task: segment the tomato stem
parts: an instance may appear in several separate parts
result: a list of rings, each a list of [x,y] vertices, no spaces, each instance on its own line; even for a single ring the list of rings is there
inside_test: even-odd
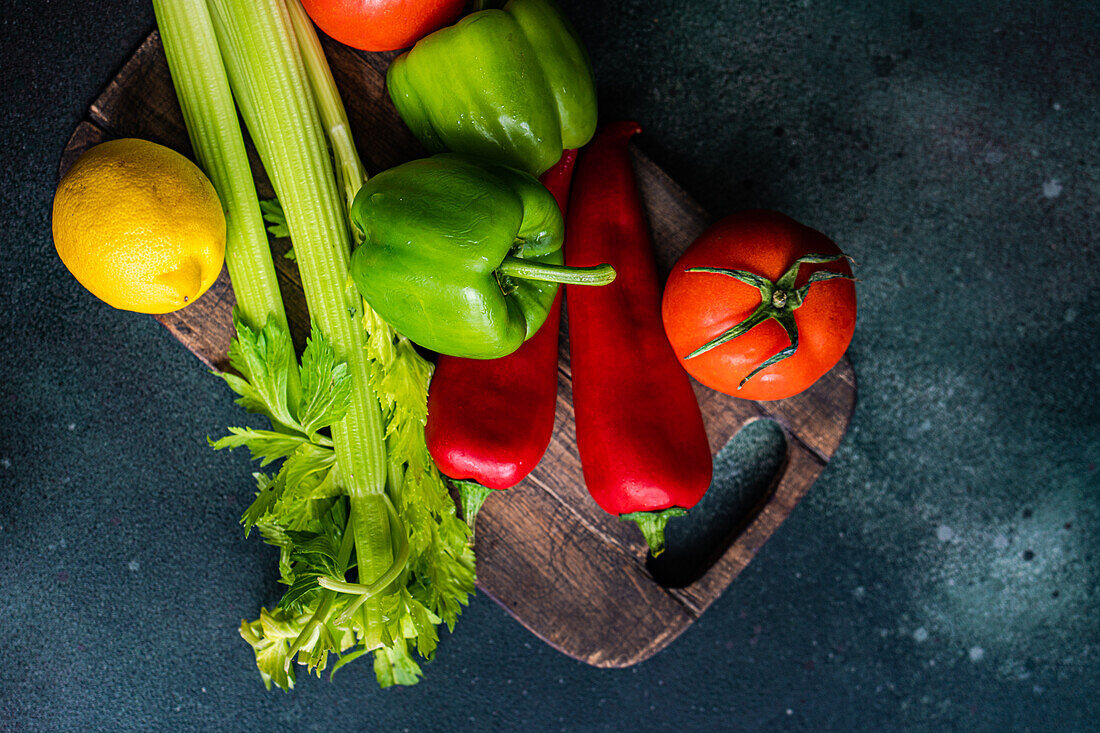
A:
[[[757,274],[742,270],[706,267],[687,268],[684,272],[721,274],[757,288],[761,294],[761,302],[747,318],[688,354],[685,359],[691,359],[720,346],[746,333],[767,320],[775,320],[785,329],[791,344],[755,367],[738,385],[739,390],[754,376],[764,369],[794,355],[798,346],[798,329],[792,312],[803,304],[810,288],[815,283],[835,279],[857,280],[852,275],[825,270],[813,272],[802,288],[794,289],[801,264],[824,264],[848,258],[844,255],[809,254],[797,259],[785,273],[775,282]]]

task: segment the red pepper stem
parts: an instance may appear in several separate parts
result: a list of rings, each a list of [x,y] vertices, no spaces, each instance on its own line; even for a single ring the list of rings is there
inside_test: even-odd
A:
[[[651,554],[655,557],[659,556],[665,549],[665,542],[664,533],[668,520],[673,517],[683,516],[687,514],[687,509],[680,507],[674,506],[663,510],[634,512],[620,515],[620,521],[633,521],[637,523],[650,549]]]
[[[502,274],[515,278],[576,285],[600,286],[610,284],[616,278],[616,270],[608,263],[590,267],[571,267],[529,260],[509,255],[504,258],[498,270]]]
[[[474,532],[477,515],[486,498],[495,490],[474,481],[449,479],[459,493],[463,515],[463,519],[470,528],[472,537]]]

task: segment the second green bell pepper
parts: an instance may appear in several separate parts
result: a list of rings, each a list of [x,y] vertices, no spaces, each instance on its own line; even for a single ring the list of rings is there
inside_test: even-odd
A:
[[[511,0],[501,9],[489,9],[470,14],[457,24],[432,33],[392,62],[386,82],[392,99],[404,121],[430,152],[452,151],[473,154],[512,166],[539,176],[557,162],[564,149],[580,148],[590,140],[596,128],[597,111],[594,81],[588,57],[574,30],[551,0]]]
[[[539,181],[522,171],[458,154],[443,154],[399,165],[368,180],[355,197],[350,216],[365,238],[353,254],[350,274],[362,295],[378,314],[415,343],[446,355],[485,359],[511,354],[544,323],[560,283],[603,285],[614,279],[615,273],[609,264],[590,268],[570,268],[562,265],[563,221],[554,197]]]

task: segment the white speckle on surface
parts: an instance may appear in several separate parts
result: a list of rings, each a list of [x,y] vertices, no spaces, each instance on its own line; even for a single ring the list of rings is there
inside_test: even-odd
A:
[[[857,586],[853,591],[853,596],[858,599],[863,599],[866,595],[866,589],[862,586]]]
[[[75,423],[71,422],[67,424],[67,429],[70,431],[74,431],[76,427]]]
[[[1062,111],[1063,108],[1060,102],[1055,102],[1052,104],[1052,108],[1056,111]]]
[[[917,643],[922,643],[928,640],[929,636],[929,632],[923,627],[918,627],[913,633],[913,638]]]
[[[946,525],[941,525],[937,528],[936,533],[937,539],[943,542],[949,541],[954,537],[954,533],[952,529]]]
[[[1068,324],[1073,323],[1076,319],[1078,315],[1078,311],[1074,307],[1070,307],[1066,309],[1063,315],[1064,322]]]
[[[0,459],[0,464],[4,469],[8,469],[11,467],[12,463],[10,459],[6,457]]]
[[[793,715],[793,709],[788,708],[785,712],[787,713],[785,714],[789,716]]]
[[[202,687],[201,690],[204,693],[208,692],[206,691],[208,690],[204,687]]]
[[[140,568],[140,563],[135,559],[131,559],[127,564],[128,569],[132,572],[137,572]]]
[[[59,545],[62,549],[67,547],[67,541],[63,538],[62,537],[59,541]]]
[[[990,666],[992,674],[1018,681],[1023,670],[1035,675],[1059,669],[1068,664],[1089,664],[1095,653],[1095,621],[1086,610],[1090,606],[1089,587],[1097,575],[1074,561],[1082,556],[1087,537],[1073,520],[1082,514],[1083,494],[1076,486],[1067,485],[1043,494],[1041,504],[1022,504],[1014,516],[992,517],[979,512],[955,512],[944,515],[939,508],[932,529],[942,522],[953,527],[954,539],[948,543],[939,542],[926,530],[923,555],[916,573],[925,575],[909,592],[919,593],[910,612],[909,633],[919,625],[936,630],[938,666],[942,668],[958,661]],[[1030,659],[1027,666],[1011,662],[1023,658]],[[1063,651],[1052,653],[1052,646],[1062,646]]]
[[[1063,184],[1058,179],[1054,178],[1044,182],[1042,186],[1042,192],[1044,197],[1050,199],[1056,198],[1060,196],[1064,189]]]

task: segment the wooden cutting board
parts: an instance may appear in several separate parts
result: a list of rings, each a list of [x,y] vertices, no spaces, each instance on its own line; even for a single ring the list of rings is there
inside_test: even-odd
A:
[[[856,393],[853,370],[846,358],[809,391],[781,402],[759,403],[731,398],[695,384],[713,453],[747,423],[760,418],[773,419],[786,433],[787,458],[766,494],[730,530],[731,543],[702,576],[686,587],[661,587],[646,567],[647,549],[637,528],[602,512],[586,493],[575,443],[567,330],[562,330],[556,430],[546,456],[530,477],[506,494],[491,496],[479,516],[476,545],[479,588],[540,638],[570,656],[599,667],[626,667],[652,656],[684,631],[726,588],[803,497],[838,447],[852,415]],[[158,34],[153,32],[94,102],[66,146],[60,165],[62,174],[86,148],[110,138],[138,137],[164,144],[190,156],[191,151]],[[385,71],[394,54],[369,54],[350,49],[325,38],[323,42],[367,168],[372,174],[425,154],[395,112],[384,87]],[[666,274],[677,257],[712,219],[655,164],[635,149],[634,159],[661,269]],[[224,268],[220,278],[200,300],[179,312],[155,317],[206,364],[217,369],[226,368],[234,297]],[[280,256],[274,257],[295,341],[301,347],[308,328],[308,315],[295,264]],[[253,165],[261,197],[274,194],[254,154]],[[279,240],[273,247],[281,255],[288,243]]]

